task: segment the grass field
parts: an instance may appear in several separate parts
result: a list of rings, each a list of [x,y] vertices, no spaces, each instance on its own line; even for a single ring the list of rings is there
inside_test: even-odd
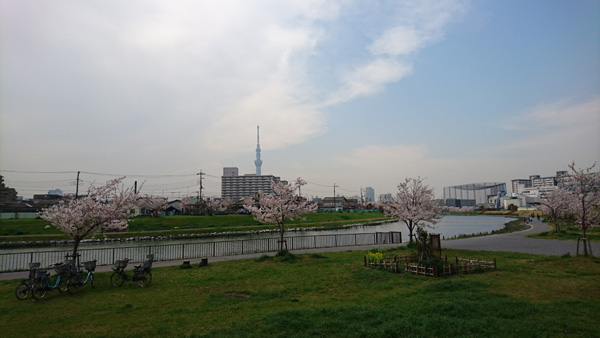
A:
[[[582,230],[577,228],[571,228],[563,226],[560,233],[558,233],[554,230],[543,232],[538,234],[530,235],[527,237],[547,239],[570,240],[575,241],[582,236]],[[591,241],[600,241],[600,228],[596,227],[594,228],[588,228],[586,231],[586,237]],[[554,223],[547,223],[550,225],[554,227]]]
[[[108,337],[116,336],[147,337],[341,337],[448,336],[509,337],[600,337],[598,315],[600,311],[600,260],[591,258],[547,256],[510,253],[445,250],[444,255],[485,259],[497,258],[498,271],[434,279],[409,275],[399,275],[362,266],[364,251],[300,255],[279,261],[269,258],[211,263],[205,267],[194,266],[190,269],[175,267],[153,269],[154,278],[151,286],[143,290],[129,282],[117,289],[109,285],[109,273],[98,273],[96,290],[84,285],[75,296],[51,291],[43,301],[18,301],[13,294],[17,281],[0,281],[0,324],[4,337]],[[388,251],[391,255],[404,253],[405,247]]]
[[[147,232],[152,231],[152,235],[161,236],[179,234],[205,233],[273,229],[277,227],[268,225],[262,225],[253,219],[252,215],[215,215],[213,216],[187,216],[135,217],[130,220],[127,232],[106,234],[107,237],[124,237],[147,236]],[[71,239],[69,236],[52,226],[48,229],[44,229],[49,223],[42,219],[16,219],[12,220],[0,220],[0,242],[17,241],[33,241]],[[312,213],[305,216],[306,220],[297,220],[287,223],[285,227],[335,227],[347,224],[388,220],[389,218],[378,212],[334,213]]]

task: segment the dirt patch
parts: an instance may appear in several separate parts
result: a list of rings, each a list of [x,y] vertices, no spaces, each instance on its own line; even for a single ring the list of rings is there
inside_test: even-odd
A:
[[[224,297],[235,298],[245,299],[250,298],[250,295],[245,294],[233,293],[226,293]]]

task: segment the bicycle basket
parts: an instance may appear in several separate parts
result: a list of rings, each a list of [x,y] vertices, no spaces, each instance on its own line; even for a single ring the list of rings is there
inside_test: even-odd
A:
[[[92,260],[94,261],[89,261],[83,262],[83,264],[86,270],[90,271],[94,271],[96,266],[96,260]]]
[[[127,267],[129,260],[130,259],[124,259],[122,260],[117,260],[115,263],[115,268],[119,268],[123,269]]]
[[[36,273],[36,278],[43,280],[44,279],[47,277],[46,272],[45,270],[37,270]]]
[[[143,263],[142,268],[145,270],[150,269],[152,266],[152,260],[148,260]]]
[[[64,275],[69,273],[70,269],[69,265],[68,265],[61,263],[57,263],[54,265],[54,269],[57,274],[59,274]]]

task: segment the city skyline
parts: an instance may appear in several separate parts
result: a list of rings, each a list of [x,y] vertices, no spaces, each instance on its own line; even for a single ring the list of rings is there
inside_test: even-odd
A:
[[[535,174],[550,176],[574,161],[579,168],[600,162],[600,44],[599,1],[510,1],[494,2],[450,1],[355,2],[351,1],[271,2],[226,1],[217,3],[143,1],[87,3],[58,2],[40,3],[0,0],[0,171],[6,185],[26,196],[58,188],[71,193],[76,171],[82,171],[81,184],[104,183],[112,174],[128,176],[127,182],[146,181],[142,190],[193,195],[198,172],[205,172],[203,194],[219,196],[221,168],[235,165],[243,173],[256,172],[255,127],[261,125],[260,156],[262,175],[275,175],[289,181],[304,177],[303,195],[332,196],[334,183],[341,195],[360,196],[360,188],[371,187],[379,194],[392,193],[404,178],[422,176],[440,197],[443,187],[478,182],[505,182]]]

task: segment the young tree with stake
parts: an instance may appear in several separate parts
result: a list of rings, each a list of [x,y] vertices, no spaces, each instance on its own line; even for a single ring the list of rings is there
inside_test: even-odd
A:
[[[596,164],[584,169],[576,169],[574,161],[568,167],[572,170],[562,180],[565,189],[569,190],[573,194],[573,198],[569,199],[569,209],[576,217],[582,228],[582,237],[586,239],[586,231],[590,224],[598,222],[600,218],[600,172],[591,172]],[[587,255],[587,248],[584,244],[584,255]]]
[[[292,220],[303,217],[302,215],[316,211],[318,206],[301,197],[296,195],[296,190],[307,183],[299,178],[292,184],[271,181],[271,185],[273,190],[273,194],[267,194],[261,191],[257,193],[256,201],[258,204],[257,206],[252,199],[245,199],[244,204],[244,208],[248,209],[253,215],[256,220],[264,224],[270,224],[277,225],[280,235],[280,251],[284,250],[284,242],[285,223]]]

